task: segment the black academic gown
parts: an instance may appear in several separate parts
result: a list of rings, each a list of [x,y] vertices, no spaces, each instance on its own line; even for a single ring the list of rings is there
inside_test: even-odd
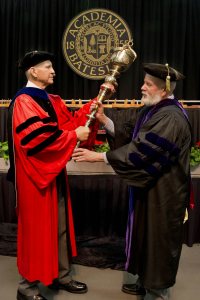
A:
[[[107,159],[117,174],[118,174],[127,181],[131,188],[130,199],[130,208],[127,234],[127,270],[131,273],[138,274],[145,288],[158,289],[171,287],[175,282],[181,252],[182,244],[183,222],[186,208],[189,202],[190,186],[190,155],[191,133],[189,122],[182,109],[176,100],[166,99],[155,106],[145,108],[140,112],[134,127],[135,132],[128,129],[123,131],[129,132],[129,143],[117,149],[107,153]],[[133,118],[129,124],[125,111],[124,113],[123,122],[119,122],[119,118],[115,124],[116,140],[122,139],[117,133],[120,132],[119,127],[122,128],[126,122],[126,128],[131,128],[128,124],[133,126]]]

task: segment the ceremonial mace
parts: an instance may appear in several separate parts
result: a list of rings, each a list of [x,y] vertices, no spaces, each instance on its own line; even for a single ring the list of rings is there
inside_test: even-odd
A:
[[[109,66],[109,72],[106,76],[104,82],[105,83],[111,83],[116,89],[118,85],[116,78],[117,79],[120,75],[120,73],[125,71],[129,68],[136,58],[137,56],[135,52],[131,47],[134,44],[131,42],[129,42],[120,47],[115,48],[113,53],[111,56]],[[93,109],[89,115],[87,115],[88,119],[85,125],[85,127],[89,127],[94,119],[95,119],[95,115],[98,109],[98,103],[102,103],[105,100],[110,99],[108,98],[112,96],[111,90],[110,88],[105,86],[101,86],[99,93],[97,97],[98,101],[96,105]],[[76,147],[78,148],[81,142],[79,140]]]

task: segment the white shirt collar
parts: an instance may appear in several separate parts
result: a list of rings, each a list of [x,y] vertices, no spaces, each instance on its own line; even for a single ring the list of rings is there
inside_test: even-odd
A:
[[[28,83],[27,81],[26,87],[32,87],[36,88],[41,89],[41,88],[37,86],[37,85],[32,82],[28,80]]]

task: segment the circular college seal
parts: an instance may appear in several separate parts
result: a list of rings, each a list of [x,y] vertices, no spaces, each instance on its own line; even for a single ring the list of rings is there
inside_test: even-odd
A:
[[[112,54],[115,48],[123,46],[126,43],[132,41],[132,35],[125,21],[117,14],[107,9],[92,9],[83,12],[76,16],[68,25],[64,33],[62,43],[63,53],[67,63],[77,74],[90,79],[103,79],[109,71],[108,65]]]

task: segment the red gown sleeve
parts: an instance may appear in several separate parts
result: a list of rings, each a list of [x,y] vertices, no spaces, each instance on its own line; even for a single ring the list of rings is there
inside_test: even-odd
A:
[[[62,122],[62,127],[64,128],[68,128],[68,130],[70,130],[76,128],[80,126],[84,126],[86,123],[88,119],[87,115],[90,114],[90,107],[92,103],[97,99],[95,98],[93,99],[89,102],[83,105],[80,109],[75,111],[73,115],[68,109],[64,102],[59,96],[55,95],[50,95],[50,99],[51,99],[53,104],[54,104],[54,109],[57,110],[57,116],[58,114],[61,118]],[[99,122],[95,119],[90,126],[90,134],[88,140],[81,143],[80,147],[89,148],[87,149],[92,149],[93,146],[95,142],[96,137],[99,127]],[[56,102],[60,102],[59,106],[55,105]]]

